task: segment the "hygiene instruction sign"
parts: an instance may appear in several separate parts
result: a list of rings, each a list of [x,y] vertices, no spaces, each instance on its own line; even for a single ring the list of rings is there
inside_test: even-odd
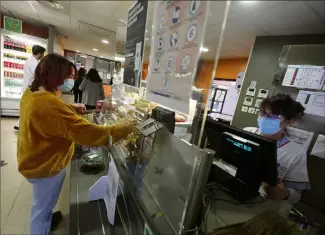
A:
[[[196,72],[197,64],[200,54],[200,50],[204,38],[207,16],[208,1],[155,1],[154,18],[152,31],[152,35],[149,74],[147,83],[146,98],[151,101],[158,103],[172,109],[188,114],[189,110],[189,105],[193,83]]]

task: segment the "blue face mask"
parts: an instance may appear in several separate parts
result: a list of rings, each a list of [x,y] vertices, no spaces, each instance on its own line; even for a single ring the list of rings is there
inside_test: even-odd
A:
[[[258,117],[258,124],[259,128],[263,134],[270,135],[272,135],[280,131],[281,130],[280,123],[281,123],[280,119],[265,117]]]
[[[65,81],[64,79],[64,84],[63,84],[58,87],[58,91],[59,90],[63,92],[67,92],[71,91],[74,86],[74,79],[66,79]]]

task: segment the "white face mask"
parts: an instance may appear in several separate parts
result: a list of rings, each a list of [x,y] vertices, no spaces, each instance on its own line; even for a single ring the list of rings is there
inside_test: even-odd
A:
[[[64,84],[60,85],[58,88],[58,90],[63,92],[67,92],[71,91],[74,86],[74,79],[68,78],[70,79],[65,79],[64,82]]]

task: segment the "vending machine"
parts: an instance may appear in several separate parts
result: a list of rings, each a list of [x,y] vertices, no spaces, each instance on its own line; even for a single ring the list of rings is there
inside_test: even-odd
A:
[[[19,109],[20,99],[22,95],[22,90],[24,69],[24,65],[26,61],[32,54],[32,46],[36,44],[47,48],[47,39],[40,38],[24,34],[20,34],[8,31],[1,29],[1,69],[0,73],[1,79],[1,115],[8,116],[19,116]]]

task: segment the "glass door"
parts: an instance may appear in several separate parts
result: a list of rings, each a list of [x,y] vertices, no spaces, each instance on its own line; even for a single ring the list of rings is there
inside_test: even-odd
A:
[[[222,113],[222,111],[224,103],[226,97],[227,91],[226,89],[215,88],[211,88],[214,89],[213,95],[214,94],[212,99],[210,100],[209,98],[210,112],[211,113]]]

